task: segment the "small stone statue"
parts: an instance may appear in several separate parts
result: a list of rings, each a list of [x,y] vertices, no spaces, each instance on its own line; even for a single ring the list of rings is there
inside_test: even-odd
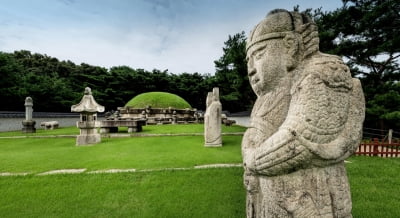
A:
[[[249,35],[246,48],[247,54],[249,81],[257,97],[251,115],[250,126],[243,137],[242,146],[242,154],[245,168],[244,183],[247,191],[246,210],[248,218],[258,217],[352,217],[351,212],[352,206],[349,185],[343,160],[352,154],[358,146],[362,135],[362,127],[365,111],[365,104],[361,85],[358,79],[351,78],[350,70],[339,57],[319,52],[319,41],[317,27],[307,15],[278,9],[270,12],[255,28]]]
[[[177,124],[177,118],[178,120],[177,116],[177,112],[174,110],[172,114],[172,124]]]
[[[205,138],[205,146],[208,147],[218,147],[222,146],[221,127],[221,120],[222,106],[219,100],[219,89],[217,88],[213,88],[213,92],[209,92],[207,97],[206,104],[207,108],[204,116]]]
[[[142,119],[146,119],[147,118],[146,113],[146,112],[144,109],[141,113],[140,118]]]

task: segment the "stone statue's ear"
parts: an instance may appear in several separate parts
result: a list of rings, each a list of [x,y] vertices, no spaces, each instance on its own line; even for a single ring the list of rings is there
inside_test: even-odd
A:
[[[296,67],[298,60],[299,46],[298,39],[294,36],[296,35],[288,34],[283,38],[284,46],[286,47],[288,56],[289,56],[287,61],[288,65],[287,67],[289,71],[295,67]]]
[[[298,51],[298,42],[297,38],[293,35],[291,34],[287,34],[283,39],[285,47],[288,49],[288,54],[294,56]]]

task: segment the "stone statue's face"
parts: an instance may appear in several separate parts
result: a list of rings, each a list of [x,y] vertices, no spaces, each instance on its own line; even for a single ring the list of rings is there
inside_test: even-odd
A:
[[[273,90],[279,86],[282,79],[287,73],[286,62],[287,55],[286,49],[283,45],[282,39],[272,39],[258,43],[250,48],[247,53],[248,69],[248,74],[250,83],[253,89],[257,96],[261,96]]]

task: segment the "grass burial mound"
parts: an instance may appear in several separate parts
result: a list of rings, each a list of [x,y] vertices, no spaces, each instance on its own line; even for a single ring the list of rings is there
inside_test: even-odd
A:
[[[165,92],[147,92],[149,93],[144,93],[140,94],[133,98],[125,105],[126,107],[139,108],[144,108],[148,106],[150,106],[153,108],[166,108],[170,107],[178,109],[182,109],[191,108],[191,105],[185,100],[179,96],[177,95]]]

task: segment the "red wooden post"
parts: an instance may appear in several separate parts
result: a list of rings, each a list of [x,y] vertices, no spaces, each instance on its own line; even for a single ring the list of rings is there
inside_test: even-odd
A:
[[[379,153],[379,149],[378,151],[379,144],[379,140],[376,138],[374,138],[374,143],[372,144],[373,146],[373,156],[380,156],[378,155]]]

